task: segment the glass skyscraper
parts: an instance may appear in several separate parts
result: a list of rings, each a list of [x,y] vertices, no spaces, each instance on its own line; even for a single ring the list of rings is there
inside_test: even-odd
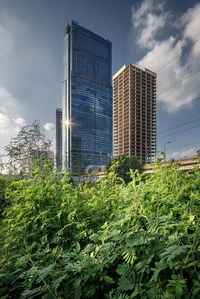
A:
[[[61,108],[57,108],[56,111],[56,168],[57,170],[61,170],[62,168],[62,110]]]
[[[64,170],[70,169],[73,172],[82,171],[87,165],[105,165],[109,160],[109,156],[112,152],[112,94],[111,75],[112,45],[110,41],[99,36],[81,26],[76,22],[72,20],[71,25],[67,24],[64,37],[64,70],[63,93],[63,115],[62,130],[63,134],[62,145],[62,158]]]

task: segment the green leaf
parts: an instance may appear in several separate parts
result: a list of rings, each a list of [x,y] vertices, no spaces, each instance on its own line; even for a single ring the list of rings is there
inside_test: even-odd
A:
[[[61,282],[66,278],[66,274],[62,276],[61,276],[54,281],[53,286],[54,290],[57,291],[58,287],[59,287]]]
[[[193,288],[192,295],[195,296],[200,293],[200,288],[198,287],[194,289]]]
[[[193,280],[194,285],[198,287],[200,287],[200,282],[196,280]]]
[[[104,281],[109,284],[113,284],[114,282],[114,280],[112,279],[113,278],[107,275],[105,276],[104,277]]]
[[[42,279],[46,278],[47,276],[48,275],[52,272],[54,268],[56,263],[54,262],[55,263],[48,265],[50,266],[44,267],[41,271],[40,269],[38,274],[39,274],[38,282],[39,281]]]
[[[25,298],[29,298],[34,295],[40,295],[40,294],[42,287],[37,287],[39,288],[29,289],[31,290],[26,290],[21,294],[22,298],[25,297]]]
[[[176,297],[179,299],[180,299],[183,293],[183,290],[181,286],[179,285],[177,285],[175,289]]]
[[[116,272],[118,275],[123,276],[129,275],[132,271],[132,267],[129,265],[125,263],[121,264],[120,263],[117,267]]]
[[[79,242],[76,242],[76,247],[77,253],[78,251],[79,253],[81,248]]]
[[[118,286],[119,290],[124,291],[132,290],[135,286],[136,285],[131,282],[131,280],[130,282],[128,278],[124,277],[122,277],[119,281]]]

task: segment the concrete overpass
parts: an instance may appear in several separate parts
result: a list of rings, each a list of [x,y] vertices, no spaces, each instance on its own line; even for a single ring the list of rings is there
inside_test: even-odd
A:
[[[164,167],[166,167],[172,165],[176,165],[176,164],[180,165],[178,169],[182,171],[192,171],[194,167],[196,167],[200,168],[200,163],[199,158],[198,160],[196,156],[195,158],[191,158],[176,160],[167,162],[163,162],[160,164]],[[156,165],[156,163],[151,163],[153,164],[146,164],[144,168],[144,173],[147,175],[153,174],[154,173],[154,169]]]

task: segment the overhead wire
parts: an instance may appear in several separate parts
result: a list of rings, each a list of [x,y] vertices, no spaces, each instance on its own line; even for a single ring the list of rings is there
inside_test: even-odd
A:
[[[169,150],[170,150],[183,147],[185,146],[189,146],[197,144],[200,144],[200,141],[197,142],[184,144],[178,146],[172,147],[169,146]]]
[[[166,67],[173,61],[180,56],[187,50],[192,47],[192,46],[200,41],[200,38],[197,39],[191,44],[182,49],[182,52],[178,54],[171,59],[165,64],[160,67],[156,72],[158,73],[159,72]],[[166,92],[171,88],[182,82],[186,79],[189,78],[187,77],[185,78],[184,78],[175,82],[173,82],[168,86],[162,90],[160,94],[157,95],[157,97],[162,94]],[[164,115],[168,113],[167,111],[163,113],[159,116],[159,118],[158,119]],[[192,74],[191,74],[190,72],[189,77],[194,74],[192,72]],[[197,72],[195,71],[196,74],[199,70]],[[171,86],[172,85],[174,86]]]
[[[160,138],[169,137],[179,133],[181,133],[194,128],[200,127],[200,123],[199,125],[184,129],[185,130],[178,131],[171,134],[166,135],[158,137]]]
[[[198,66],[198,68],[194,70],[190,73],[186,75],[186,76],[181,79],[180,79],[177,81],[173,82],[159,93],[158,93],[157,97],[158,97],[162,94],[163,94],[169,90],[170,89],[184,81],[194,75],[198,73],[199,71],[200,73],[200,66]],[[169,113],[167,112],[169,111],[167,111],[163,113],[156,119],[158,120],[164,115]],[[200,97],[199,98],[195,98],[192,100],[199,99]]]
[[[180,127],[193,123],[197,121],[200,121],[200,118],[193,120],[180,124],[170,128],[157,132],[159,133],[157,134],[161,133],[175,129],[179,127]]]
[[[170,113],[167,111],[164,112],[160,115],[157,117],[157,121],[161,119],[161,116],[162,118],[165,114],[166,115]],[[200,99],[200,97],[198,97],[193,99],[192,98],[192,102],[194,99],[195,101]]]
[[[165,64],[159,68],[156,72],[157,73],[167,66],[173,61],[183,54],[186,50],[192,47],[192,46],[200,41],[200,37],[199,39],[195,40],[193,43],[186,47],[182,49],[182,52],[178,54],[171,59]]]
[[[165,64],[160,67],[159,68],[158,70],[154,70],[155,73],[158,73],[163,69],[169,65],[169,64],[180,56],[187,50],[192,47],[192,46],[200,41],[200,38],[197,39],[189,45],[185,47],[183,47],[181,53],[180,53],[176,55],[172,58]],[[161,43],[153,52],[156,53],[158,50],[162,45]],[[144,68],[146,67],[142,66],[140,66]]]
[[[173,82],[168,86],[162,90],[161,89],[160,93],[158,93],[157,97],[158,97],[162,94],[166,92],[170,89],[177,85],[178,84],[182,83],[184,81],[190,77],[194,75],[200,71],[200,66],[197,67],[197,68],[190,73],[178,80]]]
[[[196,74],[200,72],[200,66],[199,66],[196,68],[191,72],[187,74],[180,79],[171,83],[170,85],[166,87],[158,93],[157,97],[158,97],[177,85],[183,82],[187,79]],[[156,72],[158,73],[159,72],[166,67],[173,61],[183,54],[184,52],[200,41],[200,38],[196,40],[193,43],[186,47],[182,49],[182,52],[171,59],[165,64],[159,68]],[[200,118],[197,119],[193,120],[192,120],[167,129],[165,130],[160,131],[159,133],[167,132],[168,131],[190,124],[200,120]],[[196,125],[189,128],[185,128],[184,130],[177,131],[170,134],[165,135],[160,137],[161,138],[168,137],[177,134],[199,127],[200,125]],[[191,143],[179,146],[179,147],[184,146],[198,144],[200,143],[200,140],[199,142]],[[159,116],[161,117],[169,112],[166,111]],[[178,147],[174,147],[170,149],[177,148]]]

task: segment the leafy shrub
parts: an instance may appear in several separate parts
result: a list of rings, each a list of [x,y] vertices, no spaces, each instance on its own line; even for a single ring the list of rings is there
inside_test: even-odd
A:
[[[5,194],[6,184],[6,180],[2,177],[0,177],[0,216],[1,218],[1,214],[2,214],[5,203]]]
[[[0,175],[0,219],[2,218],[2,214],[3,214],[5,208],[9,205],[9,201],[7,200],[6,199],[5,192],[6,194],[6,189],[9,185],[10,184],[18,178],[16,177],[10,177],[10,176],[6,178],[6,177]]]
[[[144,180],[141,174],[131,172],[132,181],[126,186],[113,174],[109,173],[108,178],[101,180],[97,183],[74,186],[65,179],[59,180],[46,166],[45,171],[36,170],[31,179],[14,182],[7,187],[6,198],[11,201],[11,205],[7,208],[6,215],[1,225],[3,235],[1,255],[0,285],[1,289],[0,294],[2,298],[110,298],[114,299],[137,298],[193,298],[200,295],[200,241],[199,237],[200,233],[199,223],[200,215],[200,173],[197,169],[191,174],[179,172],[176,166],[168,167],[163,169],[158,166],[154,175]]]
[[[118,177],[123,179],[125,183],[129,183],[131,180],[130,169],[134,171],[137,170],[138,170],[141,172],[143,168],[141,163],[139,159],[135,156],[128,156],[122,155],[111,160],[109,164],[107,166],[107,170],[109,174],[110,170],[112,172]]]

